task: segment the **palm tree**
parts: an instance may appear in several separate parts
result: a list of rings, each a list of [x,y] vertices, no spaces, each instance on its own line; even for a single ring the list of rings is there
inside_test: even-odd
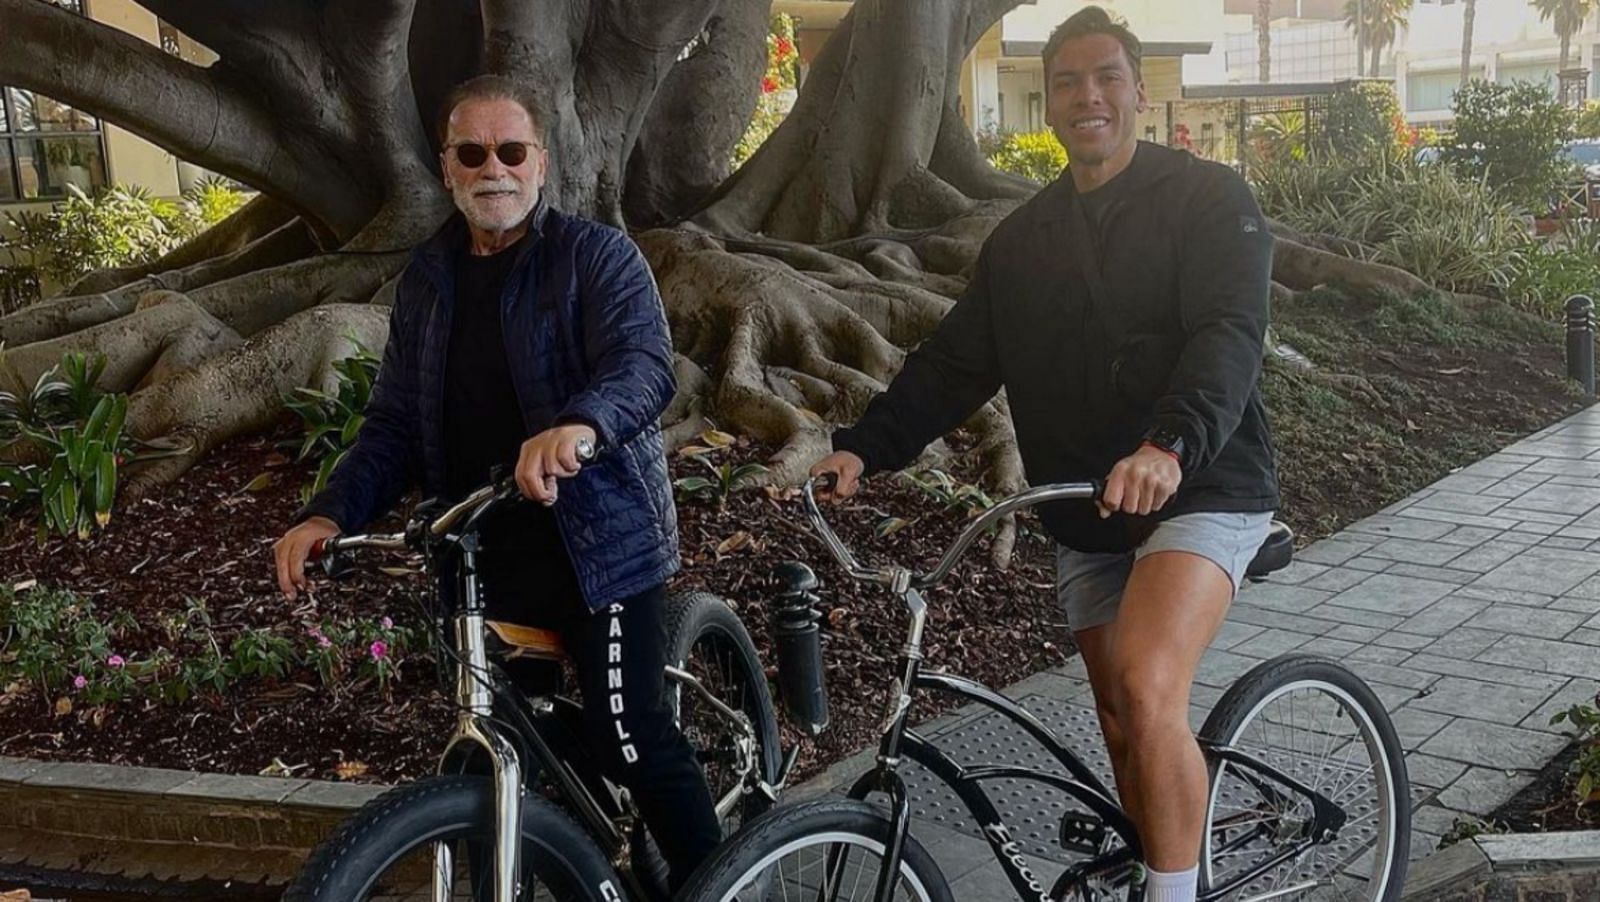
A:
[[[1258,0],[1254,16],[1254,23],[1257,33],[1258,46],[1259,82],[1265,84],[1271,81],[1271,22],[1272,0]]]
[[[1345,24],[1357,34],[1358,46],[1370,48],[1370,75],[1375,77],[1378,73],[1381,51],[1394,43],[1400,28],[1407,27],[1409,13],[1413,5],[1413,0],[1347,0],[1345,10]],[[1592,3],[1597,0],[1574,0],[1578,2]]]
[[[1560,42],[1559,71],[1564,71],[1568,69],[1571,39],[1582,27],[1586,19],[1595,9],[1599,0],[1532,0],[1532,4],[1538,11],[1542,21],[1548,20],[1552,22]]]
[[[1471,67],[1471,57],[1473,46],[1473,35],[1475,20],[1475,12],[1477,0],[1465,0],[1463,15],[1463,34],[1459,81],[1460,86],[1465,86],[1470,79]]]

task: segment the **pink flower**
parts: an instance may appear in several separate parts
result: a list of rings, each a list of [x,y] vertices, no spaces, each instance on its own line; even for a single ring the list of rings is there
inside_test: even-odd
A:
[[[80,674],[74,677],[73,682],[74,689],[81,691],[87,687],[88,681],[84,675]]]
[[[388,644],[382,640],[376,640],[371,645],[369,649],[369,653],[374,660],[383,660],[388,654]]]
[[[332,645],[331,641],[324,635],[318,634],[317,639],[318,648],[328,648]]]
[[[381,621],[381,625],[384,630],[390,630],[394,628],[394,623],[390,617],[385,616]]]
[[[107,665],[113,668],[121,668],[125,666],[125,660],[121,655],[113,654],[107,658]]]

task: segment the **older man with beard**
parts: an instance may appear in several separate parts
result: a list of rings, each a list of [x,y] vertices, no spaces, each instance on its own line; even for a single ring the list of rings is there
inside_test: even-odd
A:
[[[485,75],[458,86],[446,100],[439,126],[443,180],[460,212],[418,250],[399,280],[387,347],[362,428],[348,456],[275,547],[278,581],[288,599],[308,586],[304,566],[315,540],[360,528],[393,505],[419,477],[427,495],[457,500],[487,480],[494,466],[512,466],[524,495],[542,503],[521,505],[482,527],[479,576],[492,618],[559,630],[578,672],[587,736],[615,779],[630,789],[679,886],[721,837],[705,778],[664,700],[664,583],[678,566],[676,518],[657,418],[674,394],[673,357],[663,307],[651,274],[638,249],[623,232],[553,210],[540,198],[549,164],[536,105],[519,85]],[[580,469],[581,449],[599,451],[597,464]],[[569,483],[557,505],[558,479]]]

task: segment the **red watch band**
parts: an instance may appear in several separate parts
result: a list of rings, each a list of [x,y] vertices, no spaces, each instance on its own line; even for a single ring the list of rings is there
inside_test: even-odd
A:
[[[1158,445],[1153,442],[1147,440],[1142,443],[1142,446],[1147,446],[1163,452],[1172,458],[1173,460],[1181,465],[1181,458],[1176,452]]]

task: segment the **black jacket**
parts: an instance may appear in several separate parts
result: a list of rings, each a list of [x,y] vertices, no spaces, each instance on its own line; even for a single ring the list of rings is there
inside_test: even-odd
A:
[[[1243,179],[1227,167],[1142,141],[1093,236],[1068,171],[1001,222],[984,245],[968,290],[931,337],[912,353],[887,390],[871,402],[859,423],[834,435],[834,447],[861,455],[869,472],[903,468],[931,441],[958,426],[1004,387],[1028,481],[1033,485],[1101,479],[1158,424],[1184,436],[1183,483],[1175,497],[1152,518],[1116,516],[1102,521],[1087,502],[1055,504],[1042,511],[1045,527],[1060,543],[1083,551],[1121,551],[1136,546],[1159,519],[1195,511],[1269,511],[1279,506],[1273,454],[1258,384],[1268,312],[1272,242],[1263,216]],[[1099,260],[1104,295],[1097,304],[1083,276],[1081,261]]]

